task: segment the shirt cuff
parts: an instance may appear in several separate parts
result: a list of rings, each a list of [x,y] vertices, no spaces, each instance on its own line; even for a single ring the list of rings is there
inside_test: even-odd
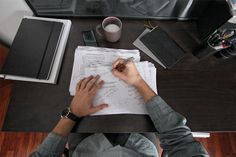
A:
[[[150,115],[153,116],[157,116],[158,118],[163,116],[164,115],[168,114],[172,112],[173,112],[173,110],[161,97],[157,95],[158,96],[156,96],[151,99],[146,103],[147,107],[147,109]]]
[[[67,138],[57,134],[53,132],[51,132],[41,145],[39,147],[37,152],[43,156],[59,156],[63,153],[65,145],[67,141]]]

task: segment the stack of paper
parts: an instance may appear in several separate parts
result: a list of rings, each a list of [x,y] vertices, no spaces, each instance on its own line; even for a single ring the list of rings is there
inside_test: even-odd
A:
[[[104,103],[108,103],[109,107],[103,110],[98,112],[93,115],[116,114],[147,114],[145,104],[143,99],[135,87],[132,86],[125,83],[121,80],[111,74],[112,64],[116,59],[121,58],[127,59],[125,58],[133,57],[137,68],[140,73],[142,77],[155,92],[157,92],[156,85],[156,69],[152,63],[145,61],[140,63],[140,55],[138,50],[134,50],[112,49],[106,48],[88,47],[80,46],[75,50],[74,62],[71,80],[70,87],[69,91],[71,95],[75,95],[76,84],[83,78],[92,75],[100,75],[102,80],[104,80],[104,84],[97,94],[94,100],[94,106]]]

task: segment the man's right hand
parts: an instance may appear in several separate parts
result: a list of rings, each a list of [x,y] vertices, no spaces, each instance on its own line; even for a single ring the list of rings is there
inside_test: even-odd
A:
[[[142,78],[137,69],[134,63],[135,62],[129,62],[124,66],[126,66],[124,70],[121,72],[116,69],[116,66],[125,62],[125,60],[123,59],[118,59],[113,63],[112,68],[113,69],[112,71],[113,75],[119,78],[128,84],[135,86],[140,93],[143,97],[146,102],[152,98],[157,95],[149,86]]]
[[[122,64],[126,61],[123,59],[118,59],[113,63],[112,68],[113,70],[112,71],[113,75],[119,78],[128,84],[135,86],[136,86],[143,80],[138,71],[134,63],[134,62],[131,61],[129,62],[125,65],[125,69],[121,72],[116,69],[117,65]]]

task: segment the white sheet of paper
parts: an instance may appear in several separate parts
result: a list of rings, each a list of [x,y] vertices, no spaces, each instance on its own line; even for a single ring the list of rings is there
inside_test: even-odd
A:
[[[152,63],[145,61],[140,63],[140,56],[138,50],[122,50],[102,48],[84,47],[79,46],[76,50],[75,54],[74,65],[73,69],[71,82],[70,87],[70,91],[71,95],[74,95],[77,82],[81,79],[88,76],[93,75],[100,75],[102,80],[104,81],[104,84],[95,97],[94,102],[95,106],[100,104],[105,103],[110,106],[94,114],[95,115],[118,114],[147,114],[147,112],[144,101],[138,91],[132,86],[128,85],[121,80],[120,80],[111,73],[112,64],[118,57],[125,58],[134,57],[136,62],[136,66],[140,74],[143,78],[154,91],[157,92],[156,85],[156,69]]]
[[[71,95],[75,95],[75,91],[76,85],[79,81],[80,80],[85,77],[85,67],[92,67],[107,66],[111,66],[114,61],[119,58],[127,58],[134,57],[134,61],[140,61],[140,54],[138,50],[131,50],[115,49],[105,48],[78,46],[75,52],[73,69],[72,74],[69,91],[70,91]]]

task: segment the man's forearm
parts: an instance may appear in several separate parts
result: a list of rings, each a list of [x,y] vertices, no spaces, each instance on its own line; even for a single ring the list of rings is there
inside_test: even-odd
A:
[[[31,157],[52,156],[59,156],[63,153],[64,149],[67,139],[68,136],[75,124],[75,122],[69,119],[60,119],[56,126],[55,126],[53,130],[43,142],[38,148],[36,151],[31,154]]]
[[[79,117],[83,117],[94,113],[99,111],[108,106],[107,104],[102,104],[98,106],[93,106],[93,99],[98,91],[101,87],[103,83],[103,81],[98,81],[100,77],[98,74],[96,77],[91,76],[87,78],[82,79],[78,82],[76,90],[76,94],[72,101],[69,109],[63,110],[62,115],[63,118],[59,120],[59,121],[53,130],[40,146],[32,155],[33,157],[48,156],[59,156],[62,154],[67,138],[75,124],[77,123],[73,122]]]
[[[138,81],[139,82],[135,84],[135,86],[144,99],[145,101],[146,102],[152,98],[157,95],[149,86],[143,79],[141,79]]]
[[[54,128],[52,132],[53,132],[59,135],[66,137],[68,136],[75,124],[75,122],[69,119],[60,119],[56,126]]]
[[[193,139],[190,128],[186,126],[186,121],[185,117],[178,113],[173,110],[160,96],[156,96],[149,100],[146,105],[147,105],[147,109],[152,120],[158,132],[158,134],[161,144],[162,147],[165,151],[170,157],[173,156],[173,157],[178,156],[195,156],[208,157],[208,155],[206,151],[202,145],[198,142]]]
[[[206,157],[208,155],[206,151],[199,142],[195,141],[194,140],[192,136],[191,131],[186,125],[186,120],[183,116],[176,112],[160,97],[153,91],[143,79],[141,79],[135,86],[142,96],[147,103],[147,109],[152,120],[158,133],[161,144],[161,145],[165,151],[169,156],[192,156],[190,155],[202,156]]]

